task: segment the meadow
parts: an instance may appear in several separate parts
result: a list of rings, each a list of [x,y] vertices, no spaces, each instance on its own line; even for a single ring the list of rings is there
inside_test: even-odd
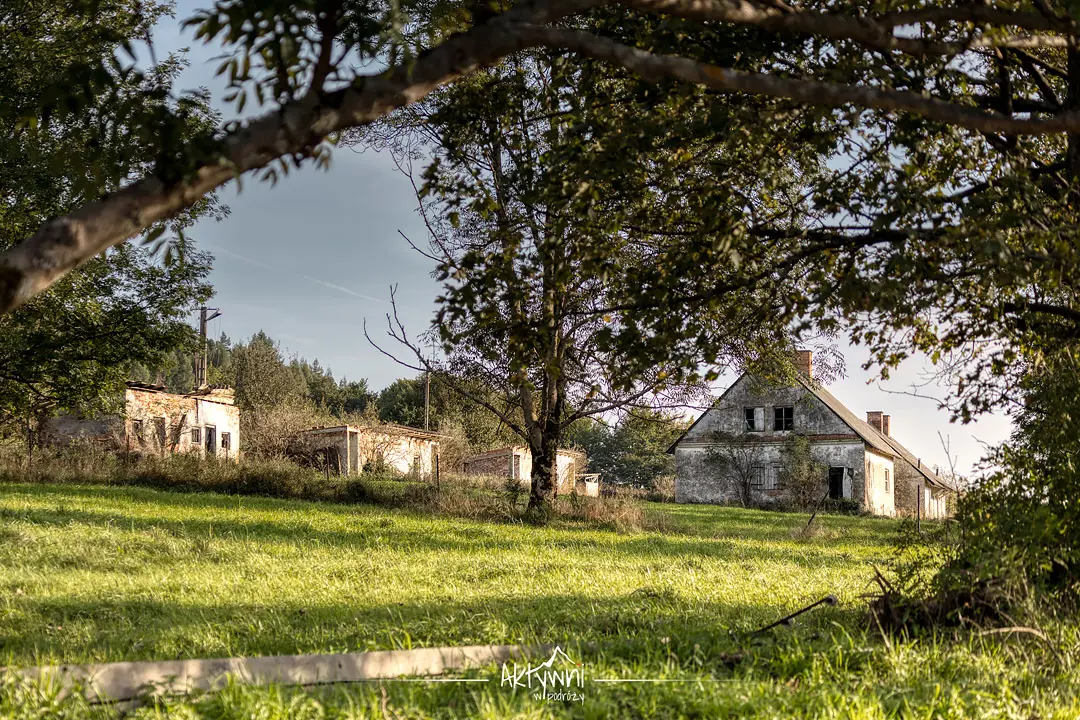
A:
[[[818,533],[799,534],[807,516],[730,508],[645,504],[655,530],[622,530],[562,519],[547,527],[425,514],[407,509],[88,485],[4,483],[0,485],[0,664],[17,667],[54,663],[334,652],[493,643],[559,643],[584,664],[589,680],[646,679],[663,682],[588,682],[583,703],[548,702],[500,686],[497,668],[470,670],[468,676],[491,681],[467,684],[371,682],[313,689],[236,687],[125,711],[138,717],[810,717],[833,718],[934,717],[1069,718],[1080,716],[1077,628],[1064,622],[1048,627],[1055,649],[1033,638],[951,631],[908,638],[884,636],[868,619],[865,600],[875,569],[887,565],[899,525],[892,520],[826,515],[815,520]],[[9,716],[107,716],[118,711],[55,698],[51,689],[6,681],[0,687],[0,713]],[[840,601],[766,633],[753,631],[829,593]]]

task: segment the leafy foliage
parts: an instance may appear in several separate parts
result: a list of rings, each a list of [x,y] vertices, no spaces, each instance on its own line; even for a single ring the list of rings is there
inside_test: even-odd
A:
[[[1080,599],[1080,505],[1075,488],[1080,487],[1080,469],[1077,465],[1080,443],[1072,427],[1080,394],[1080,372],[1073,353],[1063,351],[1041,367],[1029,368],[1024,384],[1025,405],[1016,416],[1016,428],[1010,441],[997,448],[991,459],[997,468],[965,496],[959,506],[957,518],[963,529],[963,540],[943,582],[973,583],[1020,576],[1026,590],[1039,592],[1046,599],[1052,598],[1074,603]]]
[[[809,440],[805,435],[793,434],[786,439],[781,455],[781,467],[777,479],[787,499],[794,507],[802,509],[814,508],[819,505],[827,486],[823,480],[827,475],[827,466],[813,457]]]
[[[114,54],[148,32],[150,26],[170,9],[164,4],[131,0],[72,4],[72,8],[33,0],[6,7],[0,14],[0,189],[5,199],[0,205],[0,249],[5,249],[52,216],[62,215],[157,166],[162,140],[181,145],[215,125],[216,117],[201,95],[170,101],[171,84],[182,65],[182,59],[172,56],[139,75],[119,71]],[[211,258],[180,237],[171,242],[162,261],[144,248],[126,246],[107,252],[61,280],[51,290],[0,321],[0,419],[26,421],[57,412],[96,412],[112,409],[128,366],[160,367],[192,347],[193,336],[185,321],[188,312],[212,292],[207,280]],[[171,224],[178,231],[198,217],[226,212],[211,194]],[[153,120],[165,112],[183,121],[170,130]],[[84,22],[79,13],[97,11],[95,23]]]
[[[653,489],[658,480],[674,475],[674,458],[666,452],[688,425],[686,419],[663,412],[636,409],[625,414],[612,426],[591,417],[578,422],[569,429],[566,444],[579,447],[588,457],[588,471],[601,474],[604,485],[627,485],[631,487]]]
[[[542,504],[554,488],[546,474],[565,429],[577,419],[638,407],[682,405],[703,395],[697,363],[730,364],[788,351],[790,341],[786,323],[772,314],[773,303],[748,285],[689,311],[648,313],[658,324],[644,329],[638,301],[662,285],[644,278],[653,269],[674,279],[685,262],[706,261],[707,271],[730,273],[730,258],[684,253],[681,223],[701,212],[701,205],[683,206],[696,194],[673,186],[686,180],[688,162],[732,165],[731,175],[776,171],[776,182],[790,174],[790,164],[762,164],[760,156],[745,157],[707,137],[690,152],[673,139],[683,129],[659,130],[683,114],[703,123],[714,103],[697,97],[669,103],[635,80],[603,73],[598,67],[572,65],[556,54],[528,53],[447,89],[388,123],[381,134],[353,140],[388,144],[407,166],[428,151],[434,155],[417,190],[432,239],[430,255],[445,286],[435,327],[447,354],[446,371],[498,388],[504,403],[485,403],[528,443],[534,456],[532,505]],[[624,132],[627,107],[654,123],[629,136]],[[428,364],[399,327],[390,333],[413,349],[421,363]],[[521,424],[505,413],[509,406],[521,411]],[[721,206],[714,203],[709,216],[716,217]]]

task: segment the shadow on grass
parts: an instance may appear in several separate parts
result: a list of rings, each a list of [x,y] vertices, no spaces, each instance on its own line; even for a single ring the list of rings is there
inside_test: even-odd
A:
[[[170,602],[147,599],[17,599],[23,621],[0,634],[1,653],[13,667],[40,664],[318,653],[479,644],[557,644],[608,649],[635,661],[643,647],[662,651],[665,657],[696,645],[731,650],[789,637],[791,633],[821,633],[836,621],[851,623],[860,615],[854,608],[824,608],[800,619],[798,628],[781,628],[762,637],[749,632],[788,613],[792,608],[771,603],[757,604],[689,602],[672,593],[634,592],[612,598],[575,594],[528,597],[494,597],[480,601],[447,600],[371,606],[345,602],[330,604],[207,604],[189,600]]]
[[[579,529],[556,527],[538,529],[443,517],[419,534],[411,521],[432,519],[406,510],[359,508],[330,504],[245,498],[245,510],[292,510],[273,520],[198,516],[201,511],[235,511],[234,498],[204,494],[185,494],[146,490],[88,487],[24,485],[19,489],[57,503],[55,507],[0,511],[0,520],[13,519],[39,526],[66,526],[74,523],[92,527],[163,533],[195,544],[209,538],[305,545],[312,543],[356,552],[372,548],[400,547],[411,552],[458,552],[472,554],[530,549],[613,552],[626,557],[667,559],[673,562],[701,559],[753,562],[760,560],[789,562],[808,569],[851,566],[851,557],[837,548],[831,539],[796,544],[790,538],[790,524],[765,532],[751,519],[727,521],[714,537],[685,535],[623,534],[605,530],[590,530],[587,536]],[[98,501],[107,498],[123,501],[144,501],[191,512],[182,519],[136,517],[119,511],[80,509],[80,500]],[[322,529],[300,516],[303,509],[315,509],[343,520],[345,527]],[[188,555],[182,547],[166,547],[161,560],[164,564],[200,557],[195,546]],[[844,544],[872,545],[868,540],[840,528]],[[98,569],[121,569],[107,566]]]

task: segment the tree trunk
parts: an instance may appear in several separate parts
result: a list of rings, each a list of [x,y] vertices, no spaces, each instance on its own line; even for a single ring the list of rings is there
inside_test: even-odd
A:
[[[1066,109],[1072,111],[1080,109],[1080,51],[1075,48],[1067,49],[1068,90],[1066,101]],[[1080,177],[1080,134],[1070,132],[1067,136],[1066,171],[1071,199],[1076,200],[1078,191],[1077,182]]]
[[[545,434],[541,441],[540,447],[530,447],[532,455],[531,490],[528,510],[533,511],[543,511],[551,508],[555,498],[557,482],[557,444]]]

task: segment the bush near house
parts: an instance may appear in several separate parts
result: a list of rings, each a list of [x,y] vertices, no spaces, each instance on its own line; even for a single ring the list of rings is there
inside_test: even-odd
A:
[[[778,479],[783,490],[785,501],[795,509],[804,509],[818,507],[829,488],[822,478],[826,477],[827,467],[813,457],[809,439],[802,435],[794,434],[787,439],[781,454],[781,469]],[[859,504],[853,502],[856,512]]]

